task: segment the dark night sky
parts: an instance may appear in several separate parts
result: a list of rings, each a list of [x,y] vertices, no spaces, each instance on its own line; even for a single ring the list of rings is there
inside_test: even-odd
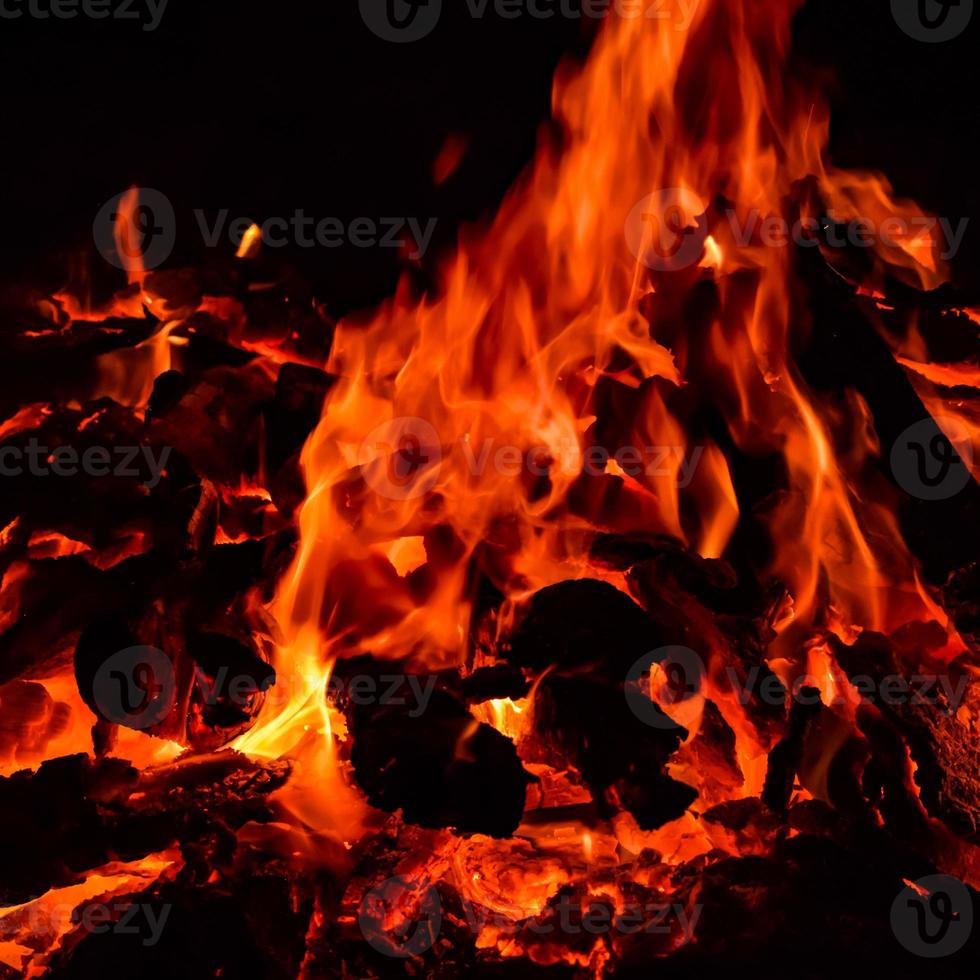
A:
[[[257,0],[170,0],[158,30],[144,33],[136,22],[0,20],[0,73],[4,93],[2,173],[2,281],[29,276],[38,256],[91,239],[91,221],[101,203],[133,182],[165,191],[181,215],[195,208],[253,216],[289,214],[299,207],[316,216],[411,215],[439,217],[437,243],[453,240],[458,222],[488,214],[534,151],[537,127],[548,117],[551,77],[562,55],[585,53],[589,42],[578,21],[471,19],[457,0],[449,0],[435,33],[412,45],[385,44],[363,26],[355,0],[273,3]],[[837,162],[883,169],[906,194],[942,215],[974,218],[956,272],[963,282],[980,266],[980,214],[974,156],[978,123],[975,40],[980,18],[957,40],[939,46],[914,42],[897,28],[885,1],[811,0],[796,20],[797,51],[835,73],[833,155]],[[290,257],[338,309],[372,301],[390,292],[398,270],[392,250],[346,248],[301,250]],[[448,132],[466,133],[475,141],[459,173],[441,190],[433,189],[428,169]],[[200,236],[179,234],[177,259],[193,260]]]

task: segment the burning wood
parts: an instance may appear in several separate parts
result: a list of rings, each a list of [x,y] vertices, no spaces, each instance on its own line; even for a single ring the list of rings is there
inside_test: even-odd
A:
[[[377,312],[334,322],[297,276],[265,263],[258,231],[210,269],[151,271],[131,260],[118,290],[5,293],[0,348],[17,367],[0,422],[0,764],[0,958],[13,975],[370,976],[395,975],[684,976],[789,963],[807,975],[827,960],[909,975],[913,944],[895,924],[940,874],[960,880],[929,907],[956,941],[951,972],[976,968],[966,915],[980,878],[980,723],[976,329],[934,248],[903,235],[855,254],[826,240],[842,224],[928,218],[878,177],[834,169],[825,158],[829,122],[818,96],[784,73],[793,1],[701,0],[685,33],[648,18],[611,17],[584,67],[559,73],[553,101],[563,140],[545,147],[482,235],[468,235],[422,296],[410,277]],[[120,199],[116,246],[133,260],[137,189]],[[807,231],[795,244],[770,242],[771,222]]]

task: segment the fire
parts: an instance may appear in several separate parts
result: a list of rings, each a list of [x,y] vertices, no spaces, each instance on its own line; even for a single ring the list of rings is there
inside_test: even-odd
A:
[[[275,624],[277,694],[230,747],[255,759],[290,761],[293,774],[272,798],[276,822],[249,824],[238,842],[265,841],[289,858],[348,871],[358,844],[386,820],[353,782],[348,719],[327,694],[339,667],[363,653],[413,675],[452,672],[462,681],[495,664],[526,601],[547,585],[588,578],[631,595],[629,575],[594,556],[599,536],[677,542],[693,560],[731,557],[737,547],[750,576],[775,587],[759,657],[788,688],[805,676],[836,715],[804,777],[786,787],[793,800],[827,799],[831,755],[851,736],[859,702],[834,656],[835,644],[910,624],[936,624],[935,660],[949,663],[965,646],[901,537],[894,492],[873,474],[884,453],[872,408],[858,390],[837,397],[810,387],[795,357],[818,327],[806,304],[800,247],[772,244],[760,230],[774,222],[818,232],[829,222],[902,220],[914,229],[924,213],[896,196],[883,176],[839,170],[828,159],[829,116],[817,93],[784,77],[792,17],[802,0],[700,0],[688,31],[649,17],[610,17],[584,65],[563,65],[553,85],[554,128],[488,228],[468,229],[438,271],[438,287],[420,297],[407,276],[380,310],[339,322],[325,370],[336,379],[300,459],[308,494],[298,513],[299,547],[267,610]],[[453,750],[466,759],[482,722],[511,741],[532,781],[521,826],[510,840],[419,830],[421,855],[404,859],[413,890],[450,877],[461,896],[500,915],[479,931],[478,946],[547,963],[565,960],[601,973],[614,953],[604,941],[575,951],[522,944],[508,927],[546,912],[560,890],[577,888],[580,910],[596,900],[625,905],[617,873],[635,855],[630,881],[664,892],[672,868],[718,851],[738,852],[737,834],[709,827],[702,814],[719,803],[748,803],[765,792],[771,749],[784,734],[755,725],[723,674],[725,640],[707,624],[701,640],[707,676],[696,696],[677,702],[664,664],[651,665],[644,693],[686,732],[665,770],[699,802],[651,832],[623,805],[612,819],[601,808],[623,802],[616,784],[593,794],[580,773],[553,764],[534,725],[552,665],[537,674],[523,696],[493,697],[469,707]],[[30,685],[26,746],[2,746],[4,770],[31,767],[84,742],[95,721],[65,672]],[[173,367],[191,311],[166,314],[141,344],[100,357],[99,394],[144,411],[156,377]],[[875,240],[860,284],[821,243],[825,264],[870,305],[883,298],[886,278],[932,290],[947,275],[934,239],[916,232]],[[950,439],[980,451],[980,420],[942,394],[942,386],[978,386],[977,365],[930,366],[924,341],[913,332],[884,341]],[[131,286],[121,306],[93,311],[64,295],[51,315],[142,318],[161,305],[138,255],[138,194],[134,189],[120,203],[115,240]],[[142,767],[173,759],[182,746],[125,730],[112,751]],[[31,533],[29,558],[95,558],[86,542],[54,530]],[[263,469],[255,486],[218,487],[216,501],[252,496],[265,517],[277,509]],[[275,344],[238,336],[265,381],[287,357]],[[16,623],[24,564],[6,570],[0,618]],[[451,137],[434,165],[436,183],[452,179],[467,146]],[[699,740],[712,723],[732,734],[725,759],[703,759]],[[245,329],[241,303],[206,296],[198,308]],[[33,404],[0,424],[0,435],[29,429],[50,409]],[[242,267],[259,257],[261,231],[252,225],[237,251]],[[216,525],[214,544],[244,543],[248,531]],[[480,588],[501,598],[488,613]],[[19,531],[15,520],[3,530],[2,545]]]
[[[816,218],[823,207],[838,220],[922,216],[917,207],[895,199],[884,177],[837,170],[825,160],[828,114],[812,91],[786,84],[782,73],[795,3],[724,3],[701,2],[689,31],[641,18],[611,18],[584,68],[564,67],[556,79],[552,107],[562,131],[560,146],[547,142],[488,230],[464,235],[457,254],[444,263],[438,293],[417,299],[407,284],[371,318],[341,321],[327,369],[341,378],[302,457],[310,492],[300,516],[301,549],[273,607],[285,630],[280,668],[325,663],[323,651],[361,642],[377,656],[428,669],[464,663],[472,610],[465,571],[472,562],[508,597],[499,620],[503,629],[514,603],[542,586],[591,573],[587,547],[596,530],[636,530],[673,535],[709,558],[724,554],[741,516],[729,462],[714,438],[691,430],[677,411],[690,387],[708,388],[725,417],[728,441],[749,457],[776,454],[786,467],[786,491],[768,514],[773,551],[767,570],[788,586],[792,611],[771,655],[793,657],[802,637],[838,621],[860,629],[884,629],[931,610],[916,603],[913,562],[900,542],[888,507],[860,494],[856,474],[881,448],[865,435],[860,407],[850,423],[807,388],[791,358],[792,343],[812,329],[793,302],[793,250],[737,240],[734,228],[751,226],[751,215]],[[709,228],[688,269],[647,268],[660,229],[623,223],[666,198],[680,229]],[[663,471],[628,477],[617,463],[593,479],[581,476],[587,450],[596,444],[675,447]],[[929,288],[942,279],[943,267],[921,240],[901,240],[895,248],[876,243],[874,278],[889,270]],[[696,332],[676,328],[682,298],[696,287],[715,297]],[[280,743],[288,712],[265,714],[244,744],[258,748]],[[398,579],[427,565],[438,573],[423,599],[411,596]],[[541,477],[506,469],[493,454],[503,446],[516,459],[539,457]],[[758,772],[760,749],[731,710],[747,770]],[[514,734],[518,707],[494,702],[488,716],[502,732]],[[702,455],[693,479],[683,486],[680,464],[699,448]],[[842,456],[837,432],[854,425],[851,456]],[[358,616],[345,582],[356,582]]]

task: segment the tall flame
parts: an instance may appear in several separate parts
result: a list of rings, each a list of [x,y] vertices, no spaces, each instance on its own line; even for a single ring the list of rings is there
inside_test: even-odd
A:
[[[427,669],[462,663],[471,624],[473,564],[506,595],[508,604],[547,584],[588,574],[588,544],[597,529],[670,534],[709,558],[723,555],[740,518],[733,477],[720,443],[682,417],[688,387],[711,396],[732,445],[747,456],[779,456],[784,461],[789,487],[769,516],[773,551],[768,571],[786,584],[793,598],[778,652],[787,657],[802,632],[835,617],[850,626],[884,628],[911,605],[927,614],[889,511],[863,499],[854,482],[865,460],[880,452],[859,397],[853,396],[849,420],[809,391],[790,353],[809,328],[793,300],[793,250],[738,236],[754,219],[917,217],[915,206],[896,201],[883,177],[836,170],[825,161],[829,116],[817,97],[784,77],[791,18],[800,0],[701,0],[688,30],[644,17],[610,17],[585,67],[564,66],[555,81],[552,107],[561,137],[547,140],[487,231],[469,231],[442,269],[437,293],[417,300],[407,282],[372,318],[340,322],[328,368],[340,378],[302,457],[310,493],[300,515],[301,550],[279,589],[274,611],[285,629],[279,672],[311,679],[290,705],[270,707],[240,746],[255,751],[279,750],[293,725],[331,730],[312,705],[335,657],[352,645]],[[656,265],[657,228],[646,212],[669,199],[677,228],[701,237],[697,255],[682,269]],[[902,240],[897,248],[875,244],[876,269],[896,270],[927,287],[941,280],[944,268],[920,241]],[[629,475],[619,460],[586,474],[591,447],[656,449],[662,464]],[[835,434],[850,426],[856,448],[843,457],[835,448]],[[410,576],[388,557],[414,553]]]

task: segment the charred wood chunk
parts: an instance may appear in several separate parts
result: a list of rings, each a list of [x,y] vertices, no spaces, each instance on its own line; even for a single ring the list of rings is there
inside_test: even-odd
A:
[[[163,302],[167,314],[166,319],[175,319],[180,312],[186,314],[197,309],[201,304],[204,293],[203,273],[197,268],[185,267],[154,270],[147,275],[144,284],[145,290]]]
[[[274,398],[267,409],[268,434],[271,466],[275,468],[301,448],[320,420],[327,395],[336,383],[337,377],[317,368],[299,364],[288,363],[281,366],[277,379]]]
[[[961,636],[976,652],[980,652],[980,562],[976,562],[955,572],[945,586],[945,606]]]
[[[22,771],[0,781],[0,905],[27,903],[52,888],[77,883],[90,871],[114,860],[135,860],[178,843],[190,853],[202,842],[252,821],[267,821],[272,817],[264,798],[286,783],[291,768],[284,762],[254,762],[232,751],[186,758],[138,773],[129,763],[116,759],[93,760],[81,754],[44,762],[36,772]]]
[[[186,376],[177,370],[168,370],[159,375],[154,381],[145,416],[145,421],[149,423],[157,418],[164,417],[184,396],[190,387],[190,383]]]
[[[689,551],[674,539],[648,534],[618,535],[613,534],[600,534],[595,538],[590,552],[593,560],[608,567],[625,571],[643,562],[646,566],[648,575],[662,586],[697,598],[712,608],[722,608],[730,602],[728,594],[737,586],[738,580],[734,571],[726,562],[716,559],[707,559]]]
[[[519,670],[504,664],[476,669],[475,671],[462,680],[462,695],[465,701],[472,704],[481,703],[494,699],[504,699],[519,700],[527,696],[529,689],[529,682]]]
[[[291,771],[290,765],[285,761],[256,762],[234,751],[224,750],[204,755],[185,755],[170,763],[145,770],[140,774],[134,797],[128,804],[131,814],[165,814],[171,816],[192,811],[209,811],[216,820],[229,810],[257,801],[284,785]]]
[[[886,970],[888,975],[910,977],[920,973],[922,960],[908,952],[896,939],[890,923],[891,906],[904,887],[903,878],[913,880],[936,871],[928,862],[901,860],[886,850],[845,847],[830,839],[804,834],[777,842],[769,855],[727,859],[710,865],[692,886],[701,911],[696,926],[697,943],[689,944],[665,962],[665,977],[729,975],[775,978],[785,973],[785,963],[806,952],[797,974],[815,980],[832,974],[843,961],[870,972]],[[625,977],[642,976],[638,960],[616,974]],[[953,975],[966,977],[968,965],[975,971],[974,951]]]
[[[335,329],[335,325],[323,308],[314,305],[309,285],[301,280],[292,270],[265,268],[260,274],[259,269],[263,264],[263,255],[256,264],[251,264],[247,270],[259,275],[258,282],[265,284],[257,288],[250,288],[243,297],[246,314],[244,340],[276,345],[292,359],[311,363],[325,363],[331,351]],[[271,289],[268,284],[274,279],[278,282]]]
[[[141,708],[148,709],[148,714],[153,712],[152,702],[156,696],[151,685],[163,678],[154,677],[151,664],[143,676],[137,669],[141,644],[124,619],[112,617],[94,623],[83,631],[75,648],[74,661],[75,678],[79,693],[87,707],[100,718],[111,723],[126,725],[127,716],[126,707],[131,706],[134,716]],[[127,651],[133,651],[133,657],[127,656]],[[172,702],[166,706],[166,712],[172,707]],[[146,683],[140,685],[140,676]],[[114,666],[113,657],[119,662]]]
[[[524,808],[527,785],[531,778],[521,765],[513,743],[488,725],[478,723],[461,703],[445,691],[435,691],[426,707],[376,702],[353,705],[351,759],[358,783],[364,788],[372,805],[389,812],[401,809],[405,820],[426,827],[450,827],[462,833],[482,833],[495,837],[509,837],[519,825]]]
[[[217,483],[236,486],[244,479],[253,479],[257,473],[262,452],[260,432],[262,408],[272,396],[272,384],[259,365],[251,364],[239,368],[219,367],[204,372],[177,402],[153,418],[148,427],[148,436],[156,443],[172,447],[190,461],[197,473]]]
[[[98,548],[116,542],[124,527],[160,538],[184,528],[195,503],[196,479],[169,444],[148,441],[141,421],[129,410],[108,399],[98,399],[78,409],[61,409],[46,416],[38,426],[18,432],[4,440],[4,449],[13,454],[14,472],[4,477],[4,493],[0,498],[0,525],[7,526],[16,516],[26,528],[58,531]]]
[[[690,763],[699,775],[699,783],[702,787],[704,795],[708,800],[727,798],[736,793],[744,783],[744,776],[737,760],[735,732],[728,724],[717,706],[710,700],[705,700],[700,726],[697,735],[679,750],[678,761]]]
[[[973,842],[980,842],[980,735],[975,724],[962,721],[957,713],[943,706],[922,703],[894,706],[889,713],[906,740],[916,767],[914,779],[920,788],[920,798],[927,811],[942,820],[951,830]],[[980,705],[980,693],[975,682],[966,692],[963,703],[968,709],[968,718],[976,718]]]
[[[874,706],[888,725],[903,738],[916,765],[915,780],[919,787],[921,801],[930,815],[942,819],[954,832],[973,841],[980,840],[980,732],[971,720],[980,708],[980,691],[969,673],[954,663],[932,673],[925,671],[914,672],[892,638],[865,631],[852,647],[836,644],[837,658],[868,704]],[[892,797],[899,797],[894,787],[900,783],[904,762],[900,749],[882,757],[892,740],[883,734],[880,723],[869,728],[873,720],[866,709],[859,716],[869,738],[874,735],[874,755],[867,777],[879,772],[879,778],[893,784]],[[906,824],[910,822],[898,799],[899,812]]]
[[[69,726],[72,710],[71,705],[66,702],[56,701],[42,684],[28,681],[13,681],[0,687],[0,765],[26,757],[36,757],[43,752],[50,741],[65,732]]]
[[[264,413],[266,432],[266,458],[270,490],[277,507],[284,514],[291,515],[306,497],[306,486],[300,462],[300,452],[320,420],[327,395],[338,379],[317,368],[289,363],[281,367],[276,383],[274,398],[265,406]]]
[[[192,713],[188,720],[188,736],[195,748],[217,748],[248,729],[261,709],[266,693],[276,682],[276,671],[249,645],[242,641],[218,632],[198,632],[189,636],[187,649],[197,668],[192,699]]]
[[[65,644],[71,644],[90,619],[93,608],[113,607],[119,600],[113,596],[107,585],[107,576],[80,557],[68,556],[33,563],[28,578],[21,588],[19,599],[19,615],[17,621],[0,636],[0,684],[16,679],[49,674],[60,665]]]
[[[740,703],[746,708],[753,723],[765,739],[771,741],[785,721],[785,688],[766,663],[767,648],[776,634],[771,625],[773,612],[784,592],[780,589],[765,590],[752,600],[758,607],[756,614],[721,614],[688,594],[662,574],[663,569],[654,562],[646,561],[635,565],[625,576],[630,590],[657,625],[662,645],[688,649],[688,663],[683,665],[683,672],[690,675],[697,665],[698,673],[708,670],[725,681]],[[718,659],[709,664],[698,651],[717,651]],[[690,684],[696,680],[693,675],[686,678]]]
[[[590,558],[595,564],[624,572],[639,562],[653,559],[666,551],[683,549],[673,537],[641,532],[632,534],[599,533],[595,537],[590,548]]]
[[[89,622],[79,636],[74,657],[76,681],[83,700],[102,721],[191,744],[200,751],[214,749],[244,731],[254,720],[276,675],[269,664],[276,625],[255,601],[266,573],[273,540],[216,547],[203,559],[192,556],[176,563],[150,561],[157,556],[147,555],[130,563],[147,574],[142,588],[137,588],[137,578],[125,579],[132,601],[119,605],[126,592],[120,592],[114,604],[105,606],[111,613]]]
[[[749,797],[723,803],[708,810],[701,817],[702,821],[709,825],[715,825],[730,834],[734,846],[732,850],[738,853],[766,852],[784,823],[782,817],[769,809],[763,801],[755,797]],[[716,834],[712,828],[708,830],[714,840]]]
[[[660,724],[648,724],[630,710],[622,685],[597,677],[548,675],[543,679],[535,695],[534,720],[536,737],[558,765],[572,765],[578,770],[589,787],[602,817],[609,818],[616,812],[614,796],[632,813],[643,830],[652,830],[682,815],[698,795],[696,790],[667,776],[665,766],[687,735],[687,731],[673,722],[651,701],[645,718]]]
[[[305,952],[305,936],[313,906],[313,899],[285,877],[268,874],[241,877],[235,881],[233,891],[224,883],[198,885],[181,880],[159,884],[150,890],[109,900],[95,899],[96,914],[86,915],[87,902],[75,910],[79,926],[50,964],[53,974],[67,978],[100,976],[162,978],[176,977],[200,978],[220,976],[230,978],[263,977],[272,980],[290,980],[300,974]],[[101,928],[87,931],[86,921],[99,921]]]
[[[216,368],[241,368],[255,360],[258,355],[227,342],[218,322],[206,314],[198,314],[172,331],[171,335],[179,346],[175,347],[175,361],[180,370],[195,379],[207,371]]]
[[[24,329],[19,333],[0,331],[0,351],[8,357],[15,356],[32,366],[47,358],[71,357],[77,366],[81,358],[88,358],[122,348],[137,346],[155,334],[161,323],[144,306],[144,317],[111,317],[95,322],[86,320],[74,321],[66,318],[64,323],[38,318],[32,323],[25,318],[19,322]]]
[[[772,811],[785,812],[788,806],[795,779],[799,772],[803,757],[804,743],[809,723],[824,710],[818,689],[803,686],[790,709],[788,732],[770,751],[762,796],[763,801]]]
[[[19,618],[0,638],[0,684],[12,679],[50,676],[54,668],[69,665],[67,653],[85,628],[98,620],[126,616],[135,612],[155,590],[155,581],[165,563],[160,554],[151,552],[128,559],[105,571],[97,569],[77,555],[31,563],[29,576],[19,592]]]
[[[137,774],[128,764],[117,760],[104,760],[94,763],[83,754],[44,762],[36,772],[22,771],[0,781],[0,905],[14,905],[32,900],[49,889],[78,882],[88,869],[101,866],[111,859],[112,848],[110,831],[99,810],[98,800],[119,800],[125,797],[136,782]]]
[[[512,636],[506,657],[513,665],[538,671],[554,665],[564,669],[596,665],[597,669],[621,679],[635,662],[644,655],[671,642],[631,598],[608,583],[589,579],[564,582],[542,589],[531,598],[522,618]]]
[[[297,535],[293,529],[288,529],[261,540],[250,540],[235,544],[220,545],[210,549],[194,572],[195,586],[189,597],[189,618],[191,622],[206,622],[234,602],[236,598],[254,587],[261,586],[265,597],[271,598],[276,582],[292,560],[297,544]]]

